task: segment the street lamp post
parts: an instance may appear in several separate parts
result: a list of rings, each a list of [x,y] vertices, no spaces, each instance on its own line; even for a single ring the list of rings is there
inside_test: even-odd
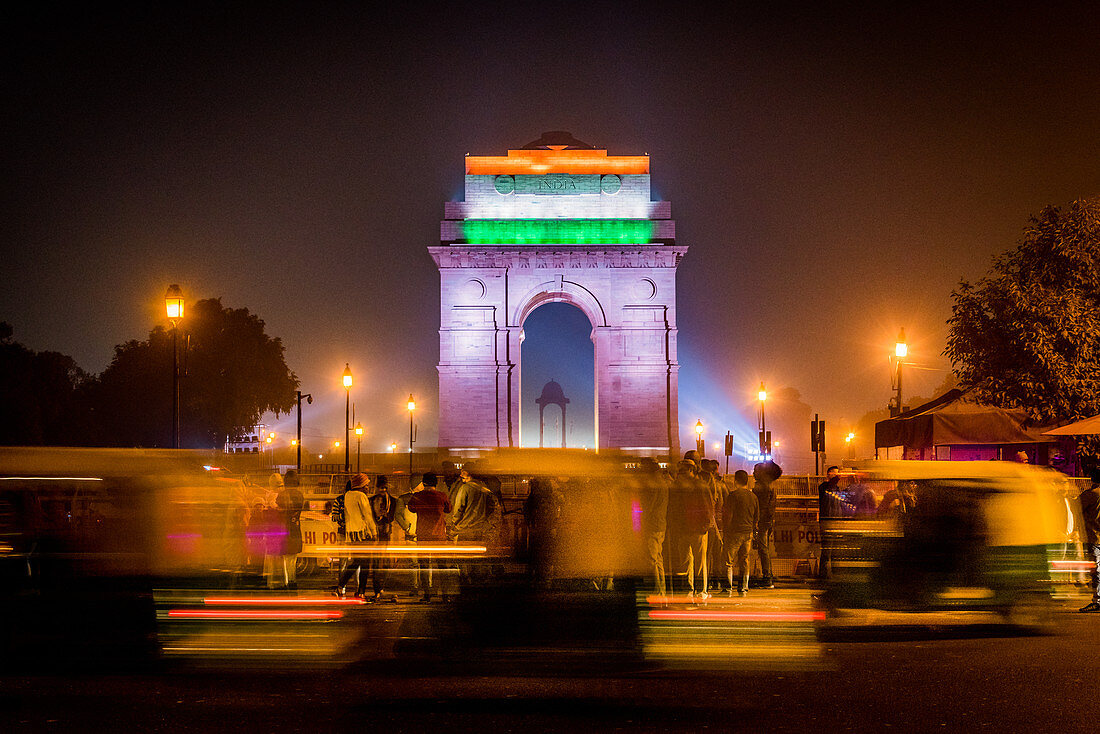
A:
[[[853,441],[855,437],[855,432],[849,432],[845,438],[845,442],[848,448],[849,459],[854,459],[854,448]]]
[[[410,393],[407,405],[409,413],[409,423],[410,427],[409,440],[409,477],[411,482],[413,467],[413,456],[414,432],[414,413],[416,405],[412,394]]]
[[[172,411],[173,417],[172,444],[174,448],[180,448],[180,433],[179,376],[178,345],[178,324],[184,316],[184,301],[182,291],[177,284],[173,284],[168,287],[165,298],[167,316],[172,326],[172,347],[173,357],[172,380]]]
[[[312,399],[311,394],[307,394],[303,395],[301,391],[296,391],[297,399],[297,429],[296,438],[294,444],[297,448],[296,464],[298,474],[301,474],[301,434],[302,430],[301,409],[302,400],[305,398],[308,404],[312,404]]]
[[[350,448],[348,441],[350,430],[350,389],[353,383],[352,374],[350,368],[350,363],[346,363],[345,369],[342,375],[343,382],[346,392],[345,434],[344,447],[345,445],[345,451],[344,474],[350,473]]]
[[[357,473],[361,471],[361,442],[364,430],[360,422],[357,422],[354,431],[357,437]]]
[[[760,449],[760,453],[765,459],[770,451],[770,437],[767,432],[766,428],[765,405],[767,398],[767,394],[764,383],[762,380],[758,393],[758,400],[760,404],[759,441]]]
[[[903,327],[899,333],[895,347],[895,368],[893,379],[895,394],[893,399],[893,403],[890,407],[891,417],[899,415],[902,411],[902,359],[907,356],[907,345]]]
[[[704,427],[700,418],[697,422],[694,429],[697,436],[696,451],[697,455],[697,459],[702,460],[705,455],[705,444],[703,436]]]

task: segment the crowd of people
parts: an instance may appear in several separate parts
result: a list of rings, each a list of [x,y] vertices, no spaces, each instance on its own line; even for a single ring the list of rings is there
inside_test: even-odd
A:
[[[353,544],[383,544],[391,540],[394,524],[402,530],[405,541],[424,545],[444,543],[479,544],[489,549],[490,559],[466,563],[443,562],[426,552],[413,564],[411,591],[421,602],[429,602],[437,595],[446,601],[457,592],[457,583],[476,583],[504,572],[501,557],[514,554],[524,559],[533,584],[544,589],[571,583],[603,590],[613,589],[616,575],[628,570],[641,570],[658,596],[683,592],[693,599],[707,599],[713,592],[747,595],[753,551],[759,560],[759,587],[773,589],[772,549],[776,503],[773,483],[783,474],[779,466],[769,460],[754,467],[752,490],[745,470],[723,478],[716,460],[701,459],[691,450],[672,470],[664,470],[652,459],[642,459],[636,471],[616,477],[531,477],[526,498],[522,501],[523,533],[512,540],[520,546],[506,549],[502,531],[505,509],[499,478],[479,471],[476,465],[459,468],[445,461],[441,473],[425,473],[421,482],[396,498],[389,493],[385,476],[370,477],[356,474],[333,504],[330,515],[344,541]],[[368,601],[395,600],[385,591],[391,571],[386,553],[353,554],[341,566],[333,593],[345,597],[350,592]]]
[[[348,482],[345,490],[333,503],[329,514],[342,541],[352,544],[384,545],[392,541],[394,524],[402,530],[405,541],[428,546],[441,543],[480,543],[492,548],[499,547],[503,505],[499,482],[490,477],[474,477],[468,468],[458,469],[450,462],[444,462],[442,477],[433,472],[425,473],[418,484],[396,498],[390,494],[386,475],[375,476],[373,494],[367,495],[370,479],[366,474],[356,474]],[[342,565],[333,593],[344,598],[352,580],[357,585],[353,594],[371,603],[386,599],[397,601],[397,594],[387,594],[385,589],[390,573],[390,560],[386,552],[352,555]],[[426,550],[418,557],[412,575],[412,592],[422,602],[430,602],[437,591],[445,603],[455,593],[453,577],[455,570],[470,580],[483,571],[483,564],[463,564],[456,570]],[[371,593],[365,588],[368,576],[371,581]]]

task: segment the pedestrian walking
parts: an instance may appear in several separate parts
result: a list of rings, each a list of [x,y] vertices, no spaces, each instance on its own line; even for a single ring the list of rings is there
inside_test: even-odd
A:
[[[669,523],[673,524],[678,548],[677,558],[687,578],[688,594],[690,598],[707,599],[711,595],[706,591],[708,578],[707,557],[707,535],[712,526],[716,526],[712,498],[702,481],[698,478],[695,462],[690,459],[685,459],[679,462],[677,474],[670,489],[669,500]],[[696,576],[701,577],[701,584],[697,586]]]
[[[654,594],[663,597],[667,592],[663,548],[666,534],[669,497],[669,482],[654,459],[647,457],[642,459],[639,477],[639,490],[641,510],[641,527],[646,556],[652,576]]]
[[[367,475],[360,473],[352,477],[348,491],[342,497],[343,514],[348,544],[361,545],[374,538],[375,530],[367,496],[363,490],[368,486],[369,482]],[[363,567],[368,563],[362,555],[355,555],[354,550],[346,566],[341,573],[334,593],[342,599],[346,594],[346,587],[353,575],[356,579],[356,596],[365,597],[365,578],[362,574]]]
[[[818,489],[818,536],[821,548],[818,563],[817,575],[819,579],[825,580],[829,576],[832,559],[831,551],[824,537],[824,525],[827,520],[841,515],[839,509],[841,501],[839,484],[840,478],[840,471],[838,465],[828,466],[826,473],[826,481],[819,484]]]
[[[276,571],[281,571],[283,588],[297,589],[296,572],[297,556],[302,552],[303,544],[301,525],[301,516],[304,506],[304,497],[300,489],[300,483],[297,471],[290,468],[283,479],[283,488],[276,497],[276,508],[281,512],[285,531],[285,541]]]
[[[380,544],[388,544],[392,538],[392,528],[396,512],[396,501],[388,492],[388,478],[384,475],[378,475],[375,479],[375,491],[368,501],[370,512],[375,528],[375,540]],[[373,592],[372,603],[382,599],[388,574],[388,557],[383,551],[370,554],[368,561],[368,570],[371,576]],[[398,598],[394,595],[390,599],[396,602]]]
[[[1090,584],[1092,591],[1092,600],[1078,611],[1085,612],[1100,612],[1100,465],[1090,470],[1091,486],[1079,494],[1078,499],[1080,503],[1085,531],[1085,545],[1087,556],[1092,565],[1090,577]]]

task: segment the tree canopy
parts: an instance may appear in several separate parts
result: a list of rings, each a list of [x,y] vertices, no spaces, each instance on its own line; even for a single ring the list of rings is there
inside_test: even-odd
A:
[[[78,391],[88,378],[71,357],[52,351],[36,352],[15,341],[13,327],[0,321],[0,445],[61,445],[79,443],[86,427],[83,420],[85,414]]]
[[[206,299],[191,305],[179,329],[181,447],[221,447],[228,438],[247,433],[265,411],[288,412],[293,408],[298,380],[285,364],[283,343],[265,333],[265,322],[247,310],[223,308],[220,299]],[[92,385],[93,403],[102,431],[100,443],[130,446],[169,446],[171,438],[172,331],[158,325],[143,342],[134,340],[116,346],[114,360]]]
[[[977,398],[996,406],[1021,409],[1040,422],[1063,421],[1100,414],[1100,199],[1074,201],[1068,208],[1047,207],[1036,217],[1032,217],[1017,248],[995,257],[991,271],[974,285],[964,280],[953,294],[953,313],[945,353],[964,387],[974,387]],[[1094,453],[1100,444],[1093,438],[1088,453]]]

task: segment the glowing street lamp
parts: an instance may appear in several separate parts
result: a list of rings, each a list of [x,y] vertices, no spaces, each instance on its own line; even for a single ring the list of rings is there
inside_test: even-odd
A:
[[[849,432],[845,437],[845,442],[848,448],[849,452],[849,459],[854,458],[854,448],[853,441],[856,435],[854,432]]]
[[[348,441],[350,430],[350,389],[353,383],[352,374],[350,368],[350,363],[346,363],[345,369],[342,374],[343,387],[345,387],[346,395],[345,430],[345,452],[344,473],[350,473],[350,448]]]
[[[172,284],[168,287],[165,297],[166,315],[172,326],[173,371],[172,376],[172,410],[173,418],[172,443],[173,447],[178,449],[180,445],[180,428],[179,380],[180,376],[178,354],[178,324],[184,317],[184,300],[182,292],[178,284]]]
[[[357,472],[361,472],[361,442],[364,431],[361,422],[357,422],[354,431],[357,438]]]
[[[409,476],[411,482],[413,463],[414,425],[414,413],[416,406],[413,395],[410,393],[407,405],[409,413],[409,423],[410,427],[409,440]]]
[[[389,447],[391,452],[392,453],[396,453],[397,445],[396,441],[392,442],[391,443]]]
[[[705,443],[703,437],[704,427],[700,418],[697,422],[694,428],[697,436],[697,441],[696,448],[697,458],[700,460],[705,456]]]
[[[902,411],[902,360],[907,356],[908,350],[903,327],[899,332],[895,347],[894,366],[895,368],[892,377],[893,386],[895,393],[892,404],[889,406],[891,417],[899,415]]]

